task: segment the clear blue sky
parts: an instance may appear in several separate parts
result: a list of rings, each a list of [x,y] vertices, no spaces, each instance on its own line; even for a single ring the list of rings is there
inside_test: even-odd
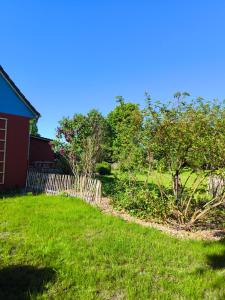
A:
[[[149,91],[154,98],[164,100],[170,98],[176,90],[188,91],[194,96],[202,96],[208,99],[215,98],[225,99],[225,0],[135,0],[94,0],[90,1],[80,0],[39,0],[7,0],[1,1],[0,10],[0,63],[31,102],[42,114],[39,124],[40,133],[47,137],[53,137],[58,120],[65,116],[70,116],[78,112],[84,113],[93,108],[99,109],[103,114],[107,114],[115,105],[114,97],[121,94],[128,100],[143,103],[144,91]]]

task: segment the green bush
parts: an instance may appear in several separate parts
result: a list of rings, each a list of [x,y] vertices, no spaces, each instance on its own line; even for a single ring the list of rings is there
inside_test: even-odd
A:
[[[96,164],[96,172],[100,175],[110,175],[111,173],[111,164],[107,162],[103,162]]]
[[[160,197],[158,189],[154,187],[150,190],[145,186],[134,186],[132,187],[126,187],[125,191],[117,194],[117,196],[114,200],[114,204],[119,207],[126,210],[131,214],[143,218],[148,219],[148,218],[152,219],[162,220],[166,218],[170,214],[171,210],[171,203],[168,199]]]
[[[103,186],[103,194],[108,197],[110,197],[114,206],[115,207],[120,210],[126,210],[131,214],[142,218],[149,219],[154,219],[161,220],[166,219],[169,214],[170,216],[173,205],[173,200],[169,197],[162,197],[158,186],[152,183],[146,184],[142,182],[138,181],[130,181],[126,178],[120,178],[109,178],[102,180]]]

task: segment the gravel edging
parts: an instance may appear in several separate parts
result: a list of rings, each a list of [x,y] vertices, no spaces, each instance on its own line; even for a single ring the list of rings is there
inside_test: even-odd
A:
[[[159,224],[155,222],[146,221],[139,219],[136,217],[130,215],[127,213],[128,212],[115,210],[111,204],[110,203],[110,199],[108,198],[102,198],[100,203],[96,204],[101,210],[104,213],[119,217],[125,221],[135,223],[143,226],[148,227],[154,228],[173,236],[184,239],[202,240],[213,241],[217,241],[222,240],[225,236],[225,230],[199,230],[195,232],[183,230],[184,229],[180,229],[167,225],[168,226],[160,224]]]

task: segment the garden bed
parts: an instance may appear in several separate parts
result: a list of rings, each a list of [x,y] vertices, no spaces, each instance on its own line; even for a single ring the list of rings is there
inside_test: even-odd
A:
[[[208,230],[195,229],[191,231],[185,230],[181,227],[177,225],[173,226],[169,224],[166,225],[155,222],[148,221],[132,216],[129,214],[124,210],[116,210],[111,203],[111,199],[104,197],[98,205],[103,212],[119,217],[126,221],[135,223],[147,227],[151,227],[179,238],[191,239],[202,240],[212,240],[217,241],[222,239],[225,238],[225,230],[212,229]]]

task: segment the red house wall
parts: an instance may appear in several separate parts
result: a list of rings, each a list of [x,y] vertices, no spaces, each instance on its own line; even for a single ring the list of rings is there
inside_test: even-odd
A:
[[[0,118],[7,118],[7,132],[6,151],[5,174],[5,179],[4,184],[0,184],[0,190],[8,189],[19,188],[25,187],[27,174],[28,162],[29,137],[29,118],[13,115],[0,113]]]
[[[34,162],[42,161],[47,162],[54,162],[54,154],[49,143],[50,141],[50,140],[42,138],[35,137],[31,136],[30,141],[30,155],[29,162],[31,165],[35,163]]]

